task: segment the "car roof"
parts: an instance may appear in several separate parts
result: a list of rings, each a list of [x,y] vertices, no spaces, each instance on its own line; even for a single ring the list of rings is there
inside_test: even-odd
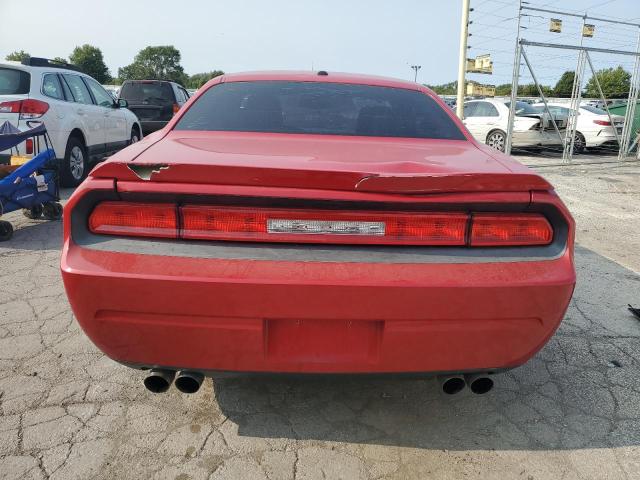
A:
[[[91,76],[79,71],[67,68],[63,66],[37,66],[25,65],[20,62],[12,61],[7,61],[3,62],[0,62],[0,68],[5,68],[7,67],[32,73],[71,73],[81,75],[86,77],[93,78]]]
[[[243,72],[227,74],[223,74],[221,82],[264,81],[288,81],[307,82],[330,83],[358,84],[365,85],[389,87],[416,90],[427,90],[427,88],[417,83],[386,77],[360,74],[356,74],[340,72],[304,71],[256,71],[254,72]]]

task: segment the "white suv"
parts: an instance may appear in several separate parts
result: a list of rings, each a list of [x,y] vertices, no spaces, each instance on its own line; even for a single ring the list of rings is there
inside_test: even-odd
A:
[[[22,63],[10,62],[0,63],[0,124],[7,120],[21,130],[26,130],[36,122],[44,123],[51,138],[56,155],[60,160],[60,173],[62,186],[77,186],[88,174],[90,163],[101,159],[141,139],[141,128],[137,117],[127,109],[124,101],[118,102],[93,78],[78,71],[73,65],[55,63],[41,58],[30,58]],[[32,147],[24,143],[17,148],[21,154],[30,153],[27,149]]]

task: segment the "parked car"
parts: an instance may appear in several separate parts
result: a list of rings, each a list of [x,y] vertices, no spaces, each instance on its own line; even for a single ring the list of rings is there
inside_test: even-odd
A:
[[[64,247],[61,262],[64,285],[77,320],[94,343],[113,360],[145,370],[145,385],[153,392],[166,391],[173,382],[181,392],[197,392],[204,377],[218,371],[304,373],[442,373],[442,389],[453,394],[468,385],[474,393],[486,393],[493,385],[491,374],[523,364],[549,340],[563,318],[574,288],[574,221],[550,184],[542,177],[507,156],[475,141],[450,109],[432,91],[411,81],[323,72],[243,73],[216,77],[162,129],[99,166],[67,202],[64,220]]]
[[[611,124],[611,120],[605,110],[586,104],[580,106],[577,120],[576,131],[574,142],[574,152],[581,153],[587,148],[594,147],[611,146],[617,148],[618,144],[615,129],[617,129],[618,136],[622,133],[624,122],[624,117],[619,115],[612,115],[613,127]],[[570,113],[570,108],[566,105],[555,103],[548,103],[549,110],[556,119],[561,119],[566,123]],[[543,103],[533,105],[535,109],[540,112],[544,112],[545,108]]]
[[[99,160],[141,139],[141,127],[135,115],[126,109],[126,102],[116,102],[95,79],[80,72],[72,65],[32,57],[22,62],[10,62],[0,63],[0,123],[8,120],[19,129],[26,130],[35,122],[44,123],[51,138],[55,152],[60,160],[61,183],[65,186],[76,186],[86,177],[91,162]],[[33,144],[28,142],[17,147],[20,153],[32,154]]]
[[[189,98],[188,92],[180,85],[174,82],[157,80],[130,80],[123,83],[119,93],[119,98],[128,101],[129,109],[135,113],[140,120],[143,133],[147,134],[163,128]]]
[[[491,99],[485,99],[465,102],[464,107],[464,123],[476,140],[486,144],[500,151],[505,150],[509,113],[509,102]],[[562,141],[555,131],[550,121],[550,117],[540,113],[527,103],[518,101],[516,107],[512,144],[515,147],[533,147],[562,145]]]

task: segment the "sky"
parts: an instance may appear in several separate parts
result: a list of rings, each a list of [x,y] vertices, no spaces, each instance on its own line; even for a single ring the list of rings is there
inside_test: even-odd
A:
[[[105,1],[77,0],[0,0],[0,60],[13,50],[24,50],[34,56],[67,58],[75,46],[88,43],[101,49],[112,75],[116,75],[118,68],[131,63],[136,53],[147,45],[174,45],[182,53],[182,64],[188,74],[219,69],[229,72],[278,69],[343,71],[413,79],[412,65],[421,65],[418,81],[432,85],[455,80],[457,73],[461,8],[462,0],[223,0],[192,0],[188,2],[160,0],[111,0]],[[469,57],[490,52],[494,63],[494,75],[469,75],[470,79],[491,84],[510,83],[516,27],[517,0],[472,0]],[[529,0],[529,5],[582,13],[587,10],[590,15],[640,22],[640,0]],[[529,11],[529,16],[523,18],[523,35],[526,39],[560,43],[576,43],[582,19],[564,16],[563,33],[548,33],[549,14]],[[553,85],[563,71],[575,66],[575,52],[532,49],[528,53],[540,82]],[[635,50],[638,29],[593,21],[597,35],[584,43],[601,48]],[[630,71],[633,57],[598,54],[593,56],[597,68],[622,65]],[[523,82],[531,75],[523,69]]]

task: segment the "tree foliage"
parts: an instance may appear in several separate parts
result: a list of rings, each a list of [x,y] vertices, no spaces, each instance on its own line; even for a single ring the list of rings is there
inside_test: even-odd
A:
[[[529,84],[518,85],[518,95],[528,97],[539,97],[540,94],[534,82]],[[550,86],[540,85],[540,88],[545,96],[550,96],[553,94],[553,90]],[[509,95],[511,91],[511,87],[509,85]]]
[[[455,95],[457,92],[457,81],[451,82],[439,85],[425,85],[439,95]]]
[[[110,73],[104,61],[102,53],[100,49],[88,44],[75,47],[69,58],[72,64],[74,64],[80,68],[83,72],[93,77],[100,83],[108,83],[111,79]]]
[[[184,72],[184,68],[180,65],[181,55],[178,49],[172,46],[148,46],[142,50],[136,55],[132,64],[119,69],[118,74],[121,80],[139,80],[144,79],[163,80],[167,80],[185,84],[188,77]]]
[[[213,70],[215,71],[199,73],[189,76],[185,86],[192,89],[197,89],[199,88],[211,79],[224,74],[224,72],[220,70]]]
[[[506,84],[501,84],[496,86],[496,90],[495,94],[498,96],[506,96],[510,95],[511,91],[511,83],[504,83]]]
[[[18,50],[20,51],[15,51],[7,55],[5,58],[8,61],[16,61],[21,62],[26,59],[30,58],[30,54],[22,50]]]
[[[573,90],[573,86],[575,75],[575,71],[565,71],[560,78],[556,84],[553,90],[554,95],[560,97],[570,97]]]
[[[610,68],[599,70],[596,74],[604,95],[609,98],[616,97],[624,97],[628,96],[630,85],[631,74],[624,69],[621,65],[616,68]],[[585,95],[591,97],[599,97],[599,92],[597,88],[595,77],[592,77],[587,84],[585,91]]]

